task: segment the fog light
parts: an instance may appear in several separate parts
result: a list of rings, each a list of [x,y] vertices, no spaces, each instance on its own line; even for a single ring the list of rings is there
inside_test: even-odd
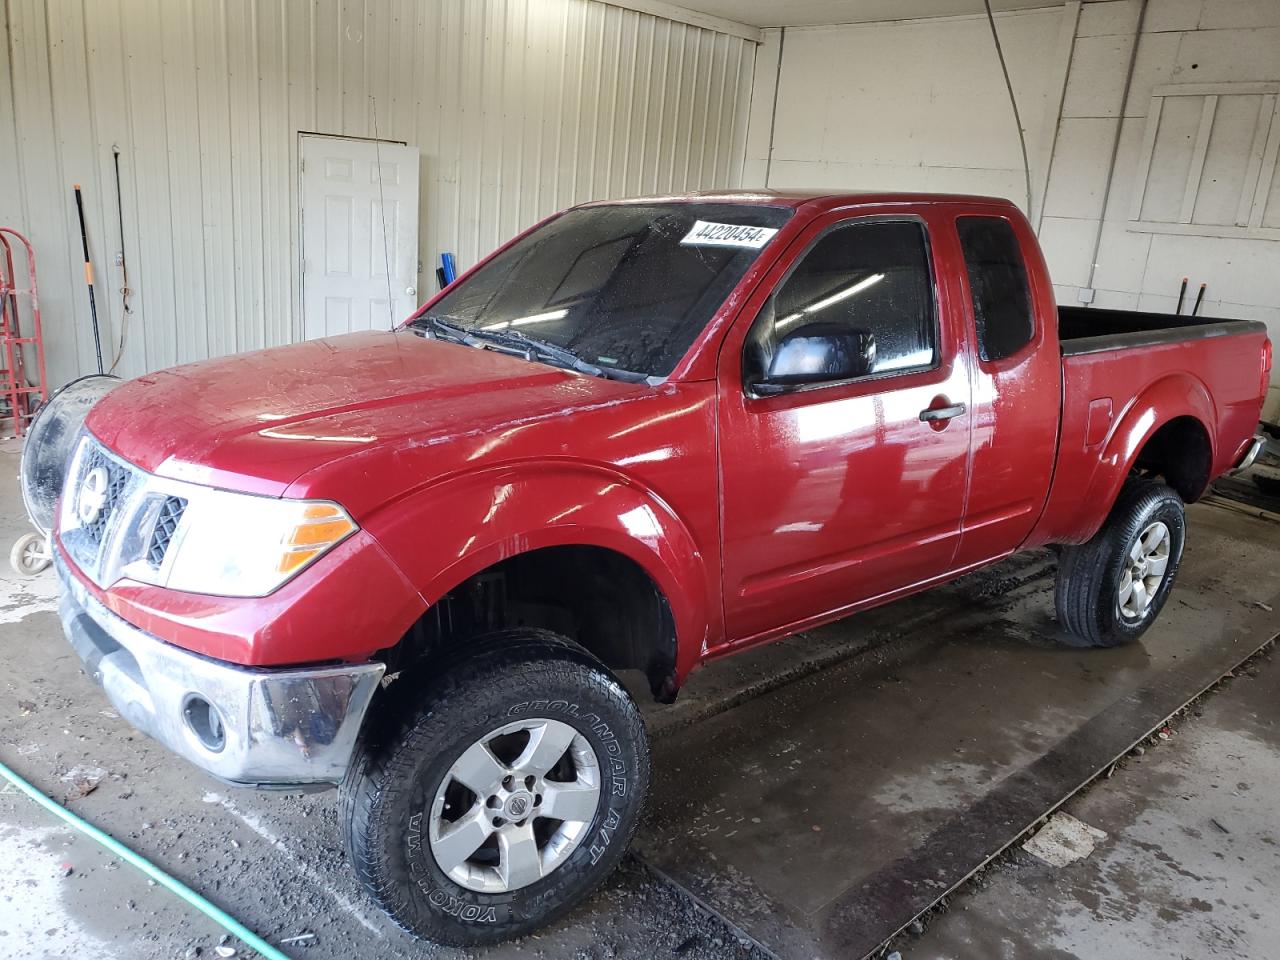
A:
[[[215,707],[204,698],[196,694],[190,694],[184,703],[183,714],[186,724],[203,746],[211,752],[219,752],[225,744],[225,729],[220,715]]]

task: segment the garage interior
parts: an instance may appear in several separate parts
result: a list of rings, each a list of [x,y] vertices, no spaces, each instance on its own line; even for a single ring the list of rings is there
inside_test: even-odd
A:
[[[1008,197],[1025,213],[1043,249],[1059,305],[1258,320],[1280,341],[1280,2],[1271,0],[899,0],[224,0],[6,0],[0,66],[0,225],[23,233],[36,255],[45,389],[100,370],[127,379],[196,361],[398,324],[441,288],[440,270],[465,270],[546,215],[589,200],[723,190],[916,191]],[[1280,931],[1268,892],[1280,886],[1280,839],[1271,798],[1280,782],[1280,719],[1272,645],[1280,626],[1280,442],[1249,473],[1220,481],[1188,511],[1188,550],[1171,603],[1139,644],[1107,650],[1068,649],[1053,642],[1053,552],[1036,549],[948,584],[698,669],[671,708],[652,704],[642,675],[628,676],[653,741],[654,786],[645,821],[619,873],[564,920],[517,943],[465,952],[415,941],[380,912],[346,867],[336,795],[239,791],[203,776],[121,720],[61,636],[54,571],[0,574],[0,759],[47,795],[177,877],[291,957],[687,957],[1275,957]],[[255,955],[187,903],[0,783],[0,938],[14,957]],[[7,543],[30,531],[16,482],[0,490]],[[23,445],[12,397],[0,457],[16,477]],[[1273,370],[1261,420],[1280,423],[1280,374]],[[74,186],[79,185],[94,290],[89,293]]]

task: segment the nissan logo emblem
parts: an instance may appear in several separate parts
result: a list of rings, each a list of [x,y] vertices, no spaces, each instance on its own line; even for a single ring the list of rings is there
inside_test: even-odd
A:
[[[106,468],[100,465],[95,467],[89,471],[82,482],[76,501],[76,513],[82,525],[90,526],[98,520],[107,501],[109,478]]]

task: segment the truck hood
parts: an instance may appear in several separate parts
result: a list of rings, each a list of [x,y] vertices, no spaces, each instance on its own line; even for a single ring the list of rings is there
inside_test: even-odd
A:
[[[521,419],[571,413],[578,407],[609,403],[649,392],[644,386],[596,378],[502,354],[424,338],[411,332],[373,331],[323,339],[181,366],[140,377],[115,389],[92,409],[86,425],[110,449],[144,469],[162,476],[278,497],[300,476],[335,460],[380,446],[445,442],[455,435],[475,435]]]

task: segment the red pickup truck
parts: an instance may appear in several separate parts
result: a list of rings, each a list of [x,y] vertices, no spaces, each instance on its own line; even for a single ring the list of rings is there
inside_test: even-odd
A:
[[[656,699],[670,702],[698,664],[924,589],[1033,546],[1059,547],[1058,624],[1062,641],[1099,647],[1135,640],[1154,620],[1171,590],[1185,542],[1184,503],[1198,499],[1213,478],[1249,460],[1272,357],[1263,324],[1058,307],[1032,228],[1011,203],[978,197],[893,194],[827,195],[762,192],[695,195],[586,204],[545,220],[482,262],[397,329],[334,337],[152,373],[116,388],[89,412],[66,478],[54,538],[66,633],[121,715],[209,773],[233,783],[288,789],[339,784],[350,856],[367,889],[399,924],[434,941],[477,945],[523,934],[565,912],[616,865],[636,825],[650,778],[644,726],[616,671],[642,670]]]

